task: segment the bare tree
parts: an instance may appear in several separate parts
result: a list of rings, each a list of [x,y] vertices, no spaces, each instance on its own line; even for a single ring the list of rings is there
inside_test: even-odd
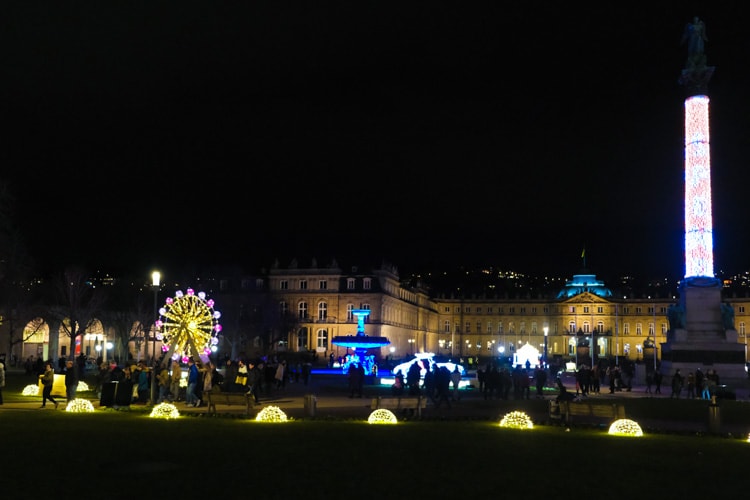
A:
[[[97,287],[91,282],[90,277],[81,267],[69,267],[52,281],[55,291],[54,304],[49,308],[48,312],[53,319],[57,321],[64,331],[70,342],[70,355],[73,356],[75,352],[75,340],[77,336],[85,334],[91,327],[103,310],[107,295],[101,287]]]
[[[22,335],[27,322],[35,316],[35,294],[38,288],[29,278],[33,264],[25,246],[23,239],[15,224],[14,215],[14,209],[15,199],[6,183],[0,181],[0,313],[3,323],[9,334],[8,353],[13,361],[14,346],[23,343]]]

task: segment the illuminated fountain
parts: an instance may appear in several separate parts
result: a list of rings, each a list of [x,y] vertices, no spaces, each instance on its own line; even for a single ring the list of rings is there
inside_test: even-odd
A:
[[[380,348],[390,344],[390,340],[385,337],[376,337],[365,335],[365,319],[370,313],[370,309],[358,309],[351,312],[357,319],[357,335],[337,336],[332,339],[332,344],[354,350],[352,354],[347,353],[346,359],[342,365],[342,369],[344,373],[348,373],[349,367],[353,363],[361,364],[364,368],[366,376],[372,374],[374,363],[374,355],[367,355],[367,349]]]

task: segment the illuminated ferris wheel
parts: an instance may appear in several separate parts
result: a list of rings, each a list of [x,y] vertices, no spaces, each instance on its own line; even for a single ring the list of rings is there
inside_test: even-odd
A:
[[[214,302],[211,298],[207,300],[204,292],[195,293],[193,289],[188,288],[186,292],[177,291],[174,297],[167,297],[165,306],[160,309],[157,327],[161,333],[157,334],[157,338],[163,342],[162,349],[170,359],[186,362],[190,356],[204,358],[216,349],[221,326],[218,321],[221,315],[219,311],[214,310]]]

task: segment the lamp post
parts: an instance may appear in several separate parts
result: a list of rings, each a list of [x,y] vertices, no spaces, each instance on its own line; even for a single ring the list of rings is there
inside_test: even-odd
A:
[[[543,327],[544,337],[544,357],[543,361],[545,365],[547,364],[548,350],[548,333],[549,329],[547,325]]]
[[[151,273],[152,281],[152,287],[154,294],[154,319],[152,335],[152,358],[151,363],[152,367],[151,378],[151,391],[150,400],[151,404],[155,404],[157,397],[157,368],[155,351],[156,353],[156,336],[158,316],[157,303],[161,276],[159,271],[155,271]]]

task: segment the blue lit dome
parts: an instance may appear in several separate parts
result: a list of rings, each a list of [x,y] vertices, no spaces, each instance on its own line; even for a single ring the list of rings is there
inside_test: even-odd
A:
[[[613,296],[611,290],[604,286],[603,282],[596,279],[596,275],[592,274],[578,274],[573,276],[573,280],[566,280],[565,288],[560,291],[557,296],[558,299],[569,298],[587,292],[605,298]]]

